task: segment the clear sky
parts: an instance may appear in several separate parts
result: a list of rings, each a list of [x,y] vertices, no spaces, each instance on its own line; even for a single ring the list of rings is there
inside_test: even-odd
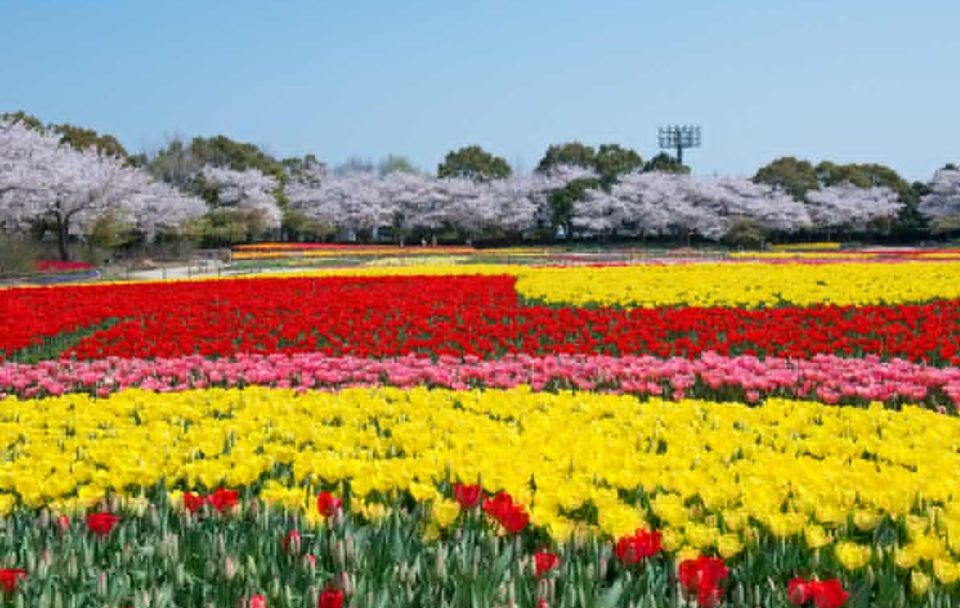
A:
[[[533,169],[548,144],[575,139],[588,143],[616,142],[636,148],[647,158],[656,152],[656,127],[670,123],[698,123],[703,127],[703,147],[686,155],[696,174],[750,175],[760,165],[780,155],[887,163],[911,179],[924,179],[946,162],[960,159],[960,0],[714,0],[594,2],[466,0],[386,2],[178,1],[0,0],[0,110],[23,109],[47,121],[69,122],[116,134],[132,152],[156,149],[171,135],[222,134],[261,145],[278,157],[313,152],[332,165],[354,155],[375,160],[389,153],[405,154],[420,166],[433,171],[448,149],[476,142],[525,170]]]

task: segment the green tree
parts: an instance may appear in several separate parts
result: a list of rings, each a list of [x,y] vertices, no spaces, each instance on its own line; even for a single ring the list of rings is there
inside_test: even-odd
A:
[[[363,158],[354,156],[349,158],[345,161],[333,168],[333,173],[337,175],[345,175],[353,173],[371,173],[376,169],[370,160]]]
[[[409,159],[403,156],[399,155],[390,154],[380,161],[377,168],[379,175],[383,176],[393,172],[414,173],[418,173],[417,169]]]
[[[848,183],[861,188],[886,187],[897,193],[899,200],[903,205],[892,228],[894,234],[903,239],[913,239],[927,231],[926,221],[918,209],[921,196],[926,193],[924,184],[911,184],[905,180],[892,168],[878,164],[837,164],[825,160],[815,167],[820,185],[829,186]]]
[[[123,159],[128,159],[128,152],[114,136],[107,134],[99,134],[94,130],[67,124],[52,126],[53,131],[61,135],[61,142],[69,145],[79,150],[94,149],[100,154],[106,156],[113,156]]]
[[[438,167],[438,177],[444,178],[449,177],[463,177],[478,180],[488,180],[508,177],[512,172],[510,167],[505,159],[490,154],[477,145],[471,145],[448,153],[443,161]]]
[[[616,181],[618,176],[643,167],[643,161],[640,155],[634,150],[622,147],[617,144],[602,144],[597,151],[595,158],[594,167],[605,187],[607,187]]]
[[[803,200],[807,191],[819,189],[820,185],[817,172],[811,163],[805,160],[799,160],[794,157],[782,157],[760,168],[752,180],[756,183],[762,183],[777,187],[787,192],[799,200]]]
[[[570,181],[562,187],[552,192],[549,197],[549,202],[551,210],[551,223],[554,228],[562,228],[565,236],[569,240],[571,232],[571,216],[574,205],[583,198],[587,190],[599,188],[601,184],[597,178],[584,177]]]
[[[549,200],[551,208],[551,221],[553,229],[562,228],[566,235],[570,234],[570,219],[573,207],[584,195],[587,190],[595,188],[609,188],[616,180],[619,175],[642,167],[642,158],[635,151],[616,144],[602,144],[596,152],[592,147],[577,141],[550,145],[538,165],[536,171],[547,172],[559,166],[576,166],[596,171],[598,178],[587,177],[574,180],[551,193]]]
[[[248,169],[256,169],[265,174],[273,176],[282,183],[286,182],[287,175],[282,164],[270,155],[264,152],[254,144],[236,141],[222,135],[218,135],[210,138],[196,137],[191,141],[189,149],[190,155],[202,165],[206,164],[228,168],[238,171],[244,171]]]
[[[219,209],[213,209],[203,217],[199,232],[204,244],[210,246],[226,246],[254,240],[265,232],[266,226],[262,213],[258,210],[223,208]]]
[[[78,150],[95,149],[99,154],[118,157],[122,159],[129,159],[127,151],[114,135],[106,134],[101,134],[94,130],[65,123],[58,125],[54,124],[46,125],[37,117],[20,110],[15,112],[0,114],[0,118],[13,122],[19,122],[30,128],[38,131],[48,129],[60,136],[60,141]]]
[[[592,147],[576,141],[559,144],[553,144],[548,147],[537,167],[536,171],[543,173],[562,165],[570,165],[593,169],[596,164],[596,153]]]
[[[682,174],[690,174],[690,167],[680,164],[675,158],[664,152],[660,153],[648,160],[643,166],[643,172],[660,172]]]
[[[36,131],[40,131],[45,128],[43,123],[40,119],[21,110],[16,111],[16,112],[0,114],[0,119],[1,119],[15,123],[21,123],[25,126]]]
[[[760,224],[756,221],[748,218],[742,218],[732,222],[722,240],[729,245],[736,247],[761,248],[769,236],[768,231]]]
[[[134,237],[131,225],[113,213],[106,213],[95,220],[88,241],[91,247],[95,247],[109,251],[122,247],[132,241]]]

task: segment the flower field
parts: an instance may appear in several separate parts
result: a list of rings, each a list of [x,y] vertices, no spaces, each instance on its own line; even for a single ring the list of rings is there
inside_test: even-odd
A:
[[[257,278],[27,287],[0,290],[0,567],[0,604],[21,606],[200,607],[603,607],[960,606],[960,264],[932,254],[928,259],[789,259],[596,266],[426,265],[340,269]]]

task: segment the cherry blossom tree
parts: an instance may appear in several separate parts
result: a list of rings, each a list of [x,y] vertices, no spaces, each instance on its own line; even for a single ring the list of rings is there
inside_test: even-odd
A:
[[[147,242],[151,242],[159,232],[176,233],[191,221],[202,217],[208,210],[207,204],[200,198],[184,194],[176,188],[163,182],[151,181],[147,186],[133,195],[132,207],[136,211],[130,214],[135,229],[142,234]]]
[[[295,180],[287,184],[285,191],[291,209],[302,213],[311,220],[339,228],[354,237],[358,233],[372,233],[393,223],[395,205],[374,172],[355,171],[346,173],[328,175],[315,182]]]
[[[711,193],[687,175],[659,172],[632,172],[622,176],[607,192],[599,188],[588,190],[583,200],[574,204],[572,222],[576,231],[586,236],[657,236],[671,234],[687,236],[693,232],[708,238],[717,238],[723,234],[724,226],[719,225],[722,221],[716,209],[709,204],[711,196],[728,195],[718,188]]]
[[[725,234],[734,220],[748,218],[769,229],[789,232],[810,224],[801,204],[769,187],[738,178],[695,178],[684,174],[660,172],[633,172],[620,177],[608,192],[598,189],[588,190],[584,201],[575,205],[573,221],[575,227],[587,235],[642,236],[676,235],[681,236],[696,234],[709,239],[719,239]]]
[[[808,191],[806,195],[807,209],[814,227],[827,230],[843,230],[866,231],[871,223],[885,220],[889,221],[897,215],[903,205],[895,191],[886,187],[877,187],[863,188],[846,183]]]
[[[936,172],[933,178],[928,185],[930,192],[921,198],[919,209],[920,213],[930,221],[932,227],[936,232],[960,226],[960,168],[951,165]]]
[[[31,128],[19,122],[3,121],[0,125],[0,226],[5,230],[22,230],[39,221],[47,223],[56,233],[59,252],[62,259],[68,259],[67,243],[70,237],[80,237],[88,235],[98,219],[108,214],[142,229],[148,238],[152,238],[157,227],[173,227],[180,222],[203,212],[203,203],[160,185],[144,172],[126,165],[120,158],[101,154],[93,148],[78,150],[60,142],[60,138],[50,132]]]
[[[446,202],[437,180],[432,176],[404,171],[392,171],[385,174],[379,182],[382,197],[393,213],[392,226],[401,245],[415,231],[435,232],[439,230],[447,223]]]
[[[277,181],[274,177],[266,175],[257,169],[238,171],[232,169],[207,165],[202,168],[200,173],[205,184],[216,192],[215,207],[232,208],[259,213],[267,229],[279,229],[282,219],[282,213],[273,194],[277,187]]]
[[[741,178],[725,177],[698,178],[682,174],[655,172],[635,172],[623,176],[608,192],[598,189],[588,191],[584,200],[574,206],[573,225],[585,235],[635,236],[660,235],[688,236],[695,233],[706,239],[719,240],[737,221],[748,220],[765,229],[782,233],[788,233],[811,228],[865,230],[871,222],[894,217],[902,205],[894,191],[886,187],[861,188],[845,184],[809,191],[806,204],[797,201],[783,190]]]
[[[564,184],[570,176],[564,172],[515,176],[485,181],[459,177],[439,178],[418,173],[395,171],[379,177],[370,172],[358,171],[350,173],[328,175],[318,180],[293,179],[284,189],[291,209],[312,219],[352,233],[363,232],[371,233],[379,228],[392,227],[401,241],[414,232],[435,232],[445,228],[454,229],[469,238],[509,236],[521,235],[536,226],[552,190]]]

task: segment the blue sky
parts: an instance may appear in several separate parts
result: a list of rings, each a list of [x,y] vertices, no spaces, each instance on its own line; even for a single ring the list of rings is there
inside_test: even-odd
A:
[[[278,157],[313,152],[332,165],[354,155],[375,160],[391,152],[407,155],[419,166],[433,170],[449,149],[476,142],[526,170],[533,169],[548,144],[575,139],[594,145],[609,141],[635,147],[647,158],[656,152],[656,128],[664,123],[701,123],[704,146],[686,156],[697,174],[751,175],[758,166],[780,155],[887,163],[911,179],[925,179],[942,164],[960,159],[960,1],[724,0],[601,2],[528,1],[280,2],[234,0],[227,2],[0,1],[0,110],[24,109],[48,121],[75,123],[115,134],[133,152],[158,148],[169,135],[224,134],[261,145]]]

